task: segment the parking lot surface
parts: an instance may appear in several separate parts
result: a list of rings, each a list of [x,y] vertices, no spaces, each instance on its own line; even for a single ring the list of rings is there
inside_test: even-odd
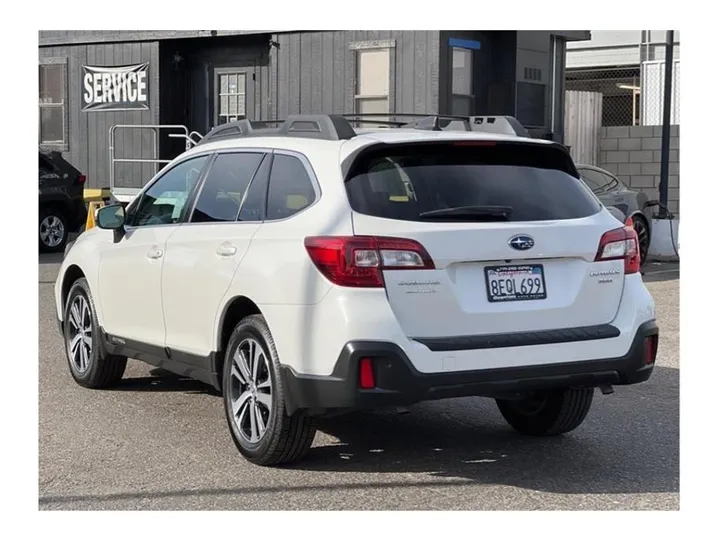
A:
[[[615,394],[605,396],[598,392],[586,422],[567,436],[547,439],[523,438],[508,427],[491,400],[472,397],[417,405],[404,414],[393,411],[357,414],[324,422],[305,461],[278,470],[251,465],[238,454],[228,432],[219,395],[208,386],[168,374],[134,360],[130,361],[121,387],[106,391],[84,390],[72,381],[54,319],[53,285],[61,257],[41,255],[39,267],[39,509],[333,510],[350,509],[528,510],[679,509],[679,273],[678,264],[647,264],[645,279],[655,299],[661,335],[658,362],[650,381],[641,385],[615,388]]]

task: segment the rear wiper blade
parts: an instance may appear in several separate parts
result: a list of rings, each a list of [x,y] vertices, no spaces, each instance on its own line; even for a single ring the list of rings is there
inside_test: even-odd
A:
[[[419,217],[423,219],[445,218],[456,219],[471,219],[479,221],[503,221],[508,220],[513,211],[513,207],[509,206],[493,206],[488,205],[484,206],[467,206],[439,209],[420,213]]]

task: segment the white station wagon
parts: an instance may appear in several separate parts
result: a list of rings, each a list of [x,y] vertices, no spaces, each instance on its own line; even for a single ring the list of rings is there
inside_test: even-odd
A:
[[[642,280],[636,232],[618,222],[581,181],[566,148],[552,142],[498,133],[441,129],[443,117],[432,117],[413,126],[354,130],[352,121],[343,116],[297,115],[271,129],[243,120],[218,127],[163,169],[128,206],[108,205],[97,212],[97,227],[83,233],[65,255],[54,291],[71,374],[78,384],[91,388],[112,388],[122,377],[129,357],[211,384],[222,391],[229,430],[239,451],[254,464],[273,465],[300,459],[313,444],[316,417],[365,408],[410,405],[421,401],[466,396],[494,398],[503,416],[515,430],[531,435],[556,435],[576,429],[586,417],[596,387],[608,394],[613,386],[640,383],[651,377],[659,342],[653,302]]]

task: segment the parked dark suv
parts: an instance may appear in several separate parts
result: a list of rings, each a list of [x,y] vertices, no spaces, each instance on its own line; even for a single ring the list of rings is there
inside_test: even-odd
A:
[[[67,242],[69,233],[78,231],[85,223],[87,216],[87,211],[84,200],[84,185],[87,178],[63,158],[59,152],[39,150],[39,250],[45,252],[62,252]]]

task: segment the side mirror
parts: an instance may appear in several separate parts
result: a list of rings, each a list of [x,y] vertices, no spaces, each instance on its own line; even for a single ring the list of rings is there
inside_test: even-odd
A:
[[[126,215],[125,214],[125,210],[123,206],[119,204],[102,207],[103,208],[98,209],[96,216],[96,223],[99,228],[103,229],[116,230],[124,228]]]

